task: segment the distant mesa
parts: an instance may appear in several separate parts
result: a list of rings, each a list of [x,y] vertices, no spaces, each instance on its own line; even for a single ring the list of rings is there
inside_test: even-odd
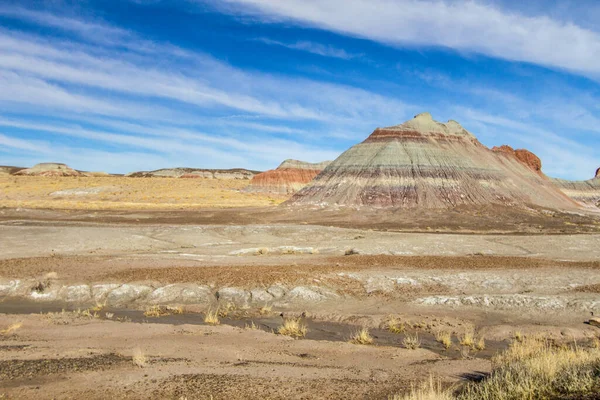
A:
[[[0,176],[7,175],[12,175],[20,171],[25,169],[25,167],[5,166],[0,166]]]
[[[146,178],[151,177],[190,178],[217,179],[222,179],[226,180],[230,179],[243,180],[249,180],[260,172],[240,168],[232,169],[205,169],[183,168],[169,168],[152,171],[144,171],[134,172],[124,175],[128,177],[142,177]]]
[[[36,176],[85,176],[82,172],[75,170],[71,168],[65,164],[59,163],[41,163],[29,168],[23,169],[13,174],[13,175]]]
[[[455,121],[445,123],[435,122],[429,113],[423,113],[402,124],[385,128],[378,128],[364,141],[352,147],[330,164],[309,184],[284,204],[302,206],[337,207],[341,206],[356,207],[433,208],[450,208],[461,205],[484,205],[495,204],[515,206],[535,205],[560,209],[575,208],[576,204],[556,188],[549,179],[541,174],[541,161],[531,153],[522,151],[517,152],[506,146],[499,151],[492,151],[480,143],[475,136]]]
[[[301,189],[314,179],[331,161],[326,161],[318,163],[310,163],[296,160],[288,159],[275,169],[258,174],[253,177],[246,191],[253,192],[280,194],[291,194],[296,192]]]
[[[596,171],[595,176],[595,178],[600,178],[600,169],[599,167]]]

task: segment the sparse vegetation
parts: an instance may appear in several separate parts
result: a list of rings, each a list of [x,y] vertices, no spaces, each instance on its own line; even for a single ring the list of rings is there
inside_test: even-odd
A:
[[[522,342],[524,340],[524,336],[521,331],[515,331],[513,337],[517,342]]]
[[[162,306],[154,305],[147,308],[144,313],[144,316],[149,317],[158,317],[170,315],[177,315],[183,313],[183,308],[179,306],[175,307],[176,306]]]
[[[523,338],[522,340],[513,342],[509,348],[492,360],[493,371],[489,377],[480,383],[471,383],[466,386],[459,398],[467,400],[478,399],[484,400],[501,399],[529,399],[592,398],[600,395],[600,350],[593,348],[582,348],[574,344],[570,346],[555,346],[545,339],[535,338]]]
[[[369,345],[373,344],[373,340],[374,340],[370,333],[368,328],[366,327],[362,327],[354,333],[352,335],[350,339],[350,343],[364,345]]]
[[[245,329],[254,330],[258,330],[260,329],[259,326],[254,323],[254,321],[251,321],[251,323],[245,325]]]
[[[394,317],[391,317],[387,322],[387,328],[390,332],[398,334],[403,333],[405,330],[405,324],[398,319]]]
[[[109,209],[166,209],[222,207],[271,206],[281,203],[286,197],[255,193],[246,193],[242,189],[248,185],[249,180],[229,180],[195,179],[192,185],[188,179],[172,178],[158,178],[144,179],[125,177],[86,177],[76,181],[71,177],[46,177],[24,176],[0,176],[0,185],[3,189],[0,198],[0,207],[19,207],[53,209],[86,209],[90,210]],[[96,193],[90,192],[84,202],[76,196],[48,196],[53,192],[72,189],[92,189],[99,187],[106,187],[115,189]]]
[[[207,311],[204,318],[204,322],[211,325],[218,325],[220,324],[219,315],[219,311],[218,309],[214,311],[210,310]]]
[[[480,337],[475,341],[474,348],[479,351],[481,351],[485,349],[485,340],[483,336]]]
[[[272,306],[270,305],[265,304],[264,306],[259,309],[260,316],[261,315],[267,315],[271,314],[272,310]]]
[[[284,320],[283,324],[279,327],[277,331],[279,334],[298,338],[299,337],[303,337],[307,334],[307,329],[306,325],[302,322],[301,318],[288,318]]]
[[[419,385],[412,385],[409,393],[405,395],[395,395],[389,398],[391,400],[452,400],[453,398],[451,391],[442,389],[441,381],[437,380],[436,382],[431,375],[429,380],[423,382]]]
[[[419,340],[418,334],[415,333],[415,335],[407,334],[403,340],[403,344],[405,348],[414,350],[420,347],[421,343],[420,338]]]
[[[468,328],[459,339],[460,345],[468,347],[473,348],[475,343],[475,337],[474,332],[472,329]]]
[[[16,322],[14,323],[13,323],[6,328],[0,331],[0,336],[9,336],[13,334],[15,332],[22,327],[23,323],[21,322]]]
[[[217,315],[222,318],[226,318],[229,314],[236,310],[236,307],[234,303],[228,302],[225,306],[221,307],[217,310]]]
[[[132,361],[134,365],[139,367],[142,368],[146,366],[148,361],[147,358],[142,350],[138,347],[133,350]]]
[[[520,341],[513,342],[509,348],[492,359],[492,374],[479,382],[471,382],[456,390],[454,394],[447,390],[443,390],[439,382],[435,384],[432,377],[417,388],[413,388],[409,394],[404,396],[396,395],[390,399],[397,400],[512,400],[527,399],[531,400],[554,399],[591,399],[600,397],[600,349],[593,347],[583,348],[576,344],[557,346],[542,338],[532,338],[525,337]]]
[[[435,332],[434,336],[435,336],[436,341],[440,343],[444,346],[445,349],[449,349],[452,345],[452,337],[451,333],[446,331],[441,330],[436,332]]]

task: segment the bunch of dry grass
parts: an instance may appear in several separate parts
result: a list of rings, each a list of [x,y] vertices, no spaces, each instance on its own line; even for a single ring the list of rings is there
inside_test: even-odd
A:
[[[368,328],[366,327],[362,327],[354,333],[352,335],[350,338],[349,342],[355,344],[368,345],[373,344],[373,340],[374,340],[370,333]]]
[[[163,316],[183,314],[183,308],[179,306],[164,306],[154,305],[147,308],[144,313],[144,316],[149,317],[159,317]]]
[[[300,318],[289,318],[284,320],[283,324],[279,327],[277,331],[279,334],[298,338],[299,337],[304,337],[307,332],[307,328]]]
[[[264,306],[259,309],[259,314],[262,315],[267,315],[271,314],[272,310],[272,306],[267,304],[264,305]]]
[[[21,322],[17,322],[10,325],[6,328],[0,331],[0,336],[9,336],[13,334],[15,332],[22,327],[23,323]]]
[[[405,395],[395,395],[389,398],[391,400],[452,400],[453,398],[451,391],[442,389],[441,381],[434,381],[434,377],[430,376],[429,380],[422,382],[419,386],[412,385],[409,393]]]
[[[449,349],[452,345],[452,337],[451,333],[446,331],[441,330],[436,332],[435,332],[434,336],[435,336],[436,341],[440,343],[444,346],[445,349]]]
[[[419,335],[415,333],[415,335],[407,334],[403,340],[403,344],[405,348],[413,350],[418,348],[421,346],[421,342],[418,336]]]
[[[470,328],[468,328],[459,339],[460,344],[463,346],[470,347],[474,347],[475,341],[475,336],[474,332],[475,331]]]
[[[219,313],[218,309],[214,311],[213,311],[209,309],[206,313],[204,318],[204,322],[211,325],[219,325],[220,323],[219,317]]]
[[[147,364],[147,358],[142,350],[138,347],[136,347],[133,351],[132,360],[133,364],[141,368],[145,367]]]
[[[394,317],[390,317],[386,324],[387,326],[387,330],[393,333],[399,334],[404,332],[406,328],[404,323],[400,321],[400,319]]]

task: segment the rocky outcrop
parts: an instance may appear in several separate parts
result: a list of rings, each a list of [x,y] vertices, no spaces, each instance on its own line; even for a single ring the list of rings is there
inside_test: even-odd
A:
[[[194,178],[232,180],[250,180],[260,172],[243,169],[227,169],[223,170],[219,169],[204,169],[182,168],[170,168],[166,169],[161,169],[153,171],[142,171],[126,174],[127,177],[159,177],[182,178]]]
[[[537,205],[557,209],[575,208],[575,204],[562,193],[538,171],[534,158],[521,152],[519,157],[491,150],[481,144],[476,137],[455,121],[440,123],[433,120],[430,114],[424,113],[403,124],[375,130],[365,141],[349,149],[320,173],[313,181],[284,204],[298,206],[304,205],[326,207],[348,206],[352,207],[449,208],[461,205]]]
[[[287,159],[277,169],[264,172],[253,177],[250,184],[246,190],[252,192],[256,192],[282,194],[291,194],[296,192],[301,189],[314,179],[331,161],[327,161],[319,163],[310,163]]]
[[[542,173],[541,171],[542,165],[541,160],[536,155],[529,151],[525,149],[519,149],[515,150],[511,147],[507,145],[503,145],[499,147],[493,147],[492,151],[509,155],[514,157],[534,171],[540,174]]]
[[[14,175],[37,176],[84,176],[84,174],[79,171],[75,170],[71,168],[65,164],[59,163],[41,163],[29,168],[27,168],[14,173]]]
[[[0,166],[0,176],[7,175],[12,175],[26,168],[23,167],[5,166]]]
[[[551,179],[554,184],[566,195],[580,204],[585,207],[596,209],[600,208],[600,169],[597,169],[595,178],[584,181],[572,181],[560,179]]]

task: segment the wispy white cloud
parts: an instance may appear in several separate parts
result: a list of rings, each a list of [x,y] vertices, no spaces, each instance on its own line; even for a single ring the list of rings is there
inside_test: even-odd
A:
[[[348,60],[359,58],[363,56],[363,54],[356,54],[350,53],[343,49],[337,48],[333,46],[309,41],[297,41],[292,43],[288,43],[270,39],[268,38],[258,38],[257,40],[269,45],[275,45],[291,49],[308,52],[326,57],[338,58]]]
[[[489,2],[436,0],[331,0],[327,1],[313,0],[222,0],[221,7],[232,13],[249,14],[273,22],[285,20],[351,35],[393,45],[406,46],[443,46],[462,51],[471,51],[505,59],[529,62],[572,71],[600,78],[600,33],[584,28],[571,22],[563,22],[544,15],[524,15],[512,10],[506,11]]]

